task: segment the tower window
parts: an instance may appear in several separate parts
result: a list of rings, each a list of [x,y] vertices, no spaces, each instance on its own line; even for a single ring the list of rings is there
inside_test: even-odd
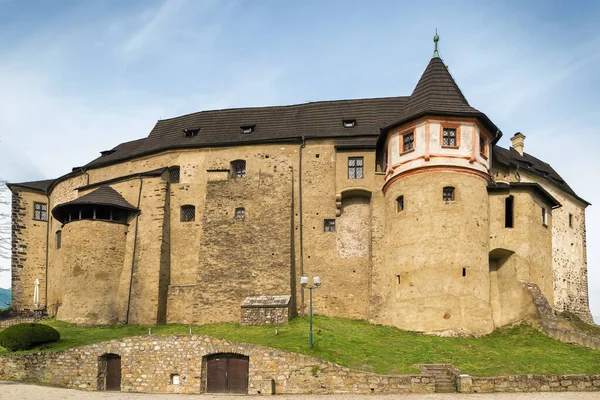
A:
[[[484,157],[484,158],[487,157],[487,149],[488,149],[487,145],[487,141],[484,137],[480,136],[479,141],[480,155]]]
[[[190,222],[195,221],[195,206],[191,205],[182,205],[180,209],[180,221],[183,222]]]
[[[230,166],[231,174],[232,178],[237,179],[246,177],[246,161],[244,160],[236,160],[231,162]]]
[[[568,220],[570,229],[571,228],[573,227],[573,214],[571,213],[569,213]]]
[[[244,220],[245,218],[245,208],[241,207],[239,207],[235,209],[235,218],[238,219]]]
[[[457,134],[457,129],[455,128],[443,128],[442,146],[447,147],[458,147]]]
[[[179,183],[180,181],[180,167],[176,166],[175,167],[171,167],[169,170],[169,182],[172,183]]]
[[[364,161],[363,157],[348,157],[348,179],[363,179],[364,175],[363,164],[364,166]]]
[[[34,205],[34,215],[33,219],[36,220],[47,221],[47,204],[45,203],[39,203],[35,202]]]
[[[466,277],[467,271],[465,270],[467,269],[463,267],[462,270],[462,277]]]
[[[443,201],[447,202],[454,201],[455,199],[455,188],[453,187],[444,187],[443,190]]]
[[[356,126],[356,120],[354,119],[346,119],[348,120],[343,120],[343,126],[346,128],[352,128]]]
[[[336,220],[334,219],[325,219],[324,222],[324,232],[335,232],[335,226]]]
[[[409,151],[414,150],[414,132],[411,131],[406,133],[402,135],[402,153],[408,152]]]
[[[514,216],[514,196],[510,196],[505,199],[505,227],[508,228],[513,228]]]
[[[400,196],[396,199],[396,204],[397,212],[400,212],[404,210],[404,200],[403,196],[404,195]]]
[[[62,245],[62,230],[61,232],[60,230],[56,232],[56,249],[60,249]]]

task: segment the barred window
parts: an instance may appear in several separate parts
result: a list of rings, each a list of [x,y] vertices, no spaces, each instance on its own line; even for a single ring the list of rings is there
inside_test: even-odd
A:
[[[402,152],[406,152],[410,151],[414,149],[414,132],[410,132],[405,134],[402,136]]]
[[[172,183],[179,183],[180,181],[180,167],[176,166],[177,167],[171,167],[169,170],[169,182]]]
[[[444,128],[443,131],[443,140],[442,144],[443,146],[452,147],[456,147],[457,145],[457,129],[455,128]]]
[[[47,221],[47,204],[45,203],[39,203],[35,202],[34,205],[34,215],[33,219],[37,220],[46,221]]]
[[[334,219],[324,219],[324,232],[335,232],[335,226],[336,220]]]
[[[180,211],[180,221],[183,222],[190,222],[195,221],[195,206],[191,205],[182,205]]]
[[[363,179],[364,175],[363,164],[364,166],[364,161],[363,157],[348,157],[348,179]]]
[[[239,207],[235,209],[235,218],[238,219],[244,220],[245,218],[245,208],[241,207]]]
[[[397,212],[400,212],[404,210],[404,200],[403,196],[399,196],[396,200]]]
[[[56,249],[60,249],[62,245],[62,230],[61,232],[60,230],[56,232]]]
[[[455,199],[455,188],[453,187],[444,187],[443,190],[443,201],[447,202],[456,200]]]
[[[245,178],[246,176],[246,161],[244,160],[235,160],[230,163],[231,176],[236,179],[239,178]]]

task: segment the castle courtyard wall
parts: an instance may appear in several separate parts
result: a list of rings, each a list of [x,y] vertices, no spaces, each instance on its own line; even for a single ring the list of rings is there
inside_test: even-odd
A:
[[[10,355],[0,357],[0,379],[21,380],[76,389],[93,391],[103,388],[101,356],[111,353],[121,356],[121,391],[133,392],[206,393],[206,355],[225,353],[241,354],[249,357],[248,394],[301,394],[305,393],[322,394],[344,393],[353,394],[389,394],[434,393],[435,377],[428,375],[383,375],[353,370],[328,362],[307,356],[255,345],[235,343],[225,340],[196,335],[181,335],[159,336],[154,335],[127,338],[56,352]],[[179,385],[172,384],[171,377],[174,373],[181,377]]]

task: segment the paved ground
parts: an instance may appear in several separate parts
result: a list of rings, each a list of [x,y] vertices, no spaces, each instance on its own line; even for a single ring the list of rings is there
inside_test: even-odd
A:
[[[254,399],[269,398],[264,396],[194,395],[146,394],[100,392],[88,392],[73,390],[0,381],[0,399],[15,400],[99,400],[114,399],[137,400],[238,400],[251,397]],[[301,400],[380,400],[387,399],[416,400],[553,400],[600,400],[600,392],[594,392],[585,393],[579,392],[562,392],[560,393],[526,393],[480,394],[463,395],[459,394],[409,395],[392,395],[388,396],[368,395],[359,396],[345,395],[326,395],[320,396],[310,395],[278,396],[274,399]]]

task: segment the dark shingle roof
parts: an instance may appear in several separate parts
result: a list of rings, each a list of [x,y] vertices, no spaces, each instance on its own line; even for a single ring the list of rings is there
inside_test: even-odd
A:
[[[19,187],[31,189],[41,191],[45,193],[46,193],[48,189],[51,185],[56,179],[48,179],[50,180],[33,181],[29,182],[17,183],[9,183],[6,185],[10,188],[15,187]]]
[[[519,167],[519,169],[533,174],[543,178],[577,199],[589,205],[590,203],[578,196],[554,169],[548,164],[526,153],[521,154],[512,148],[508,149],[495,145],[493,148],[493,162],[501,164],[506,166]]]
[[[101,205],[110,206],[131,211],[138,211],[138,209],[129,203],[115,190],[109,186],[102,186],[94,191],[69,202],[57,205],[52,211],[53,215],[60,220],[59,215],[63,208],[75,205]]]
[[[88,168],[101,166],[141,155],[155,153],[166,149],[250,144],[286,140],[296,140],[302,137],[318,138],[323,137],[354,137],[380,134],[380,128],[396,118],[400,114],[406,103],[407,97],[379,98],[317,102],[296,105],[271,107],[243,108],[205,111],[165,120],[159,120],[147,138],[124,143],[114,148],[112,153],[96,159],[84,166]],[[343,127],[343,119],[356,119],[356,126],[352,128]],[[200,129],[195,137],[185,137],[183,129]],[[243,134],[240,126],[255,125],[254,131],[249,134]]]
[[[395,121],[384,128],[385,131],[426,114],[470,116],[480,119],[489,131],[493,134],[499,134],[499,130],[485,114],[470,106],[468,102],[446,67],[443,61],[439,57],[435,57],[430,60],[428,65],[408,100],[406,105]]]
[[[560,202],[556,199],[547,191],[543,187],[537,183],[529,182],[512,182],[508,183],[500,182],[491,182],[487,187],[489,192],[509,190],[513,188],[518,189],[523,189],[533,191],[537,193],[541,197],[553,208],[557,208],[562,206]]]

